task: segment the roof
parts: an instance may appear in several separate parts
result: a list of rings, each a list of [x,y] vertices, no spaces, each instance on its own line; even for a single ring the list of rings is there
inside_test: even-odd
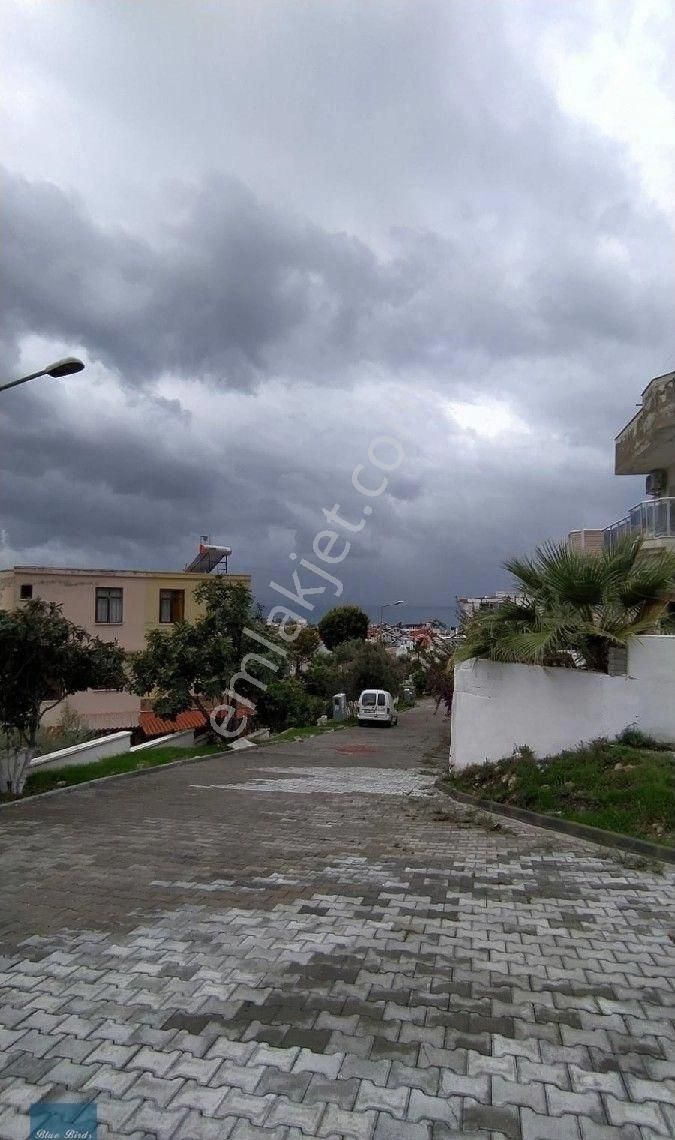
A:
[[[202,713],[196,710],[191,710],[177,715],[175,720],[169,720],[158,717],[155,713],[142,711],[139,716],[139,726],[147,736],[164,735],[194,729],[200,729],[206,726],[206,718]]]
[[[199,581],[210,576],[206,573],[190,572],[183,570],[151,570],[59,567],[49,566],[16,565],[12,567],[5,567],[2,572],[9,573],[51,575],[59,576],[64,574],[85,577],[132,577],[185,579]],[[250,574],[244,572],[223,574],[231,581],[242,580],[250,580]]]

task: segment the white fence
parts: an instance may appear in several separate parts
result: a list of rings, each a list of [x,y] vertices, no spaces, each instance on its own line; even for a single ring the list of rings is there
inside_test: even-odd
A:
[[[581,671],[516,664],[504,664],[474,659],[456,666],[452,716],[451,762],[458,768],[504,758],[518,745],[527,745],[539,756],[550,755],[598,737],[613,737],[631,724],[662,742],[675,742],[675,636],[657,635],[633,639],[629,646],[627,675],[616,677]]]
[[[35,758],[30,765],[30,771],[47,768],[61,768],[85,764],[108,757],[128,752],[130,751],[131,731],[122,731],[69,747]]]
[[[195,743],[195,730],[191,729],[155,738],[132,747],[130,751],[134,753],[160,747],[173,747],[192,748]]]
[[[189,748],[194,745],[195,730],[187,730],[182,732],[171,734],[131,747],[131,731],[121,731],[37,757],[32,762],[29,770],[33,771],[54,768],[62,768],[86,764],[112,756],[155,748],[171,746]]]

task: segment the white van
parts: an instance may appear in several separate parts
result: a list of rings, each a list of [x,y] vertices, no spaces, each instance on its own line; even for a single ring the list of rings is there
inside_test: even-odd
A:
[[[398,723],[398,717],[392,696],[388,691],[376,689],[367,689],[362,692],[358,700],[357,717],[359,724],[374,723],[381,723],[390,727]]]

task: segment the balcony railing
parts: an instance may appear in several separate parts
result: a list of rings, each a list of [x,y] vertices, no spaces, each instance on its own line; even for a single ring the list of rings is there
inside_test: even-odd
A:
[[[612,549],[618,541],[628,535],[641,534],[645,539],[656,538],[675,538],[675,497],[664,497],[643,501],[632,508],[626,517],[606,528],[604,532],[604,547]]]

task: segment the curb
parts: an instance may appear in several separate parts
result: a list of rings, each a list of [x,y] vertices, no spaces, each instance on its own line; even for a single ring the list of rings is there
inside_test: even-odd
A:
[[[194,763],[223,758],[232,754],[232,749],[221,752],[182,758],[162,764],[153,765],[126,772],[115,773],[59,788],[51,789],[47,791],[30,796],[0,802],[0,812],[6,808],[29,804],[36,800],[89,788],[109,781],[129,779],[151,774],[160,770],[167,770]],[[291,743],[291,741],[283,741],[265,740],[255,747],[261,752],[265,747],[278,743]],[[326,733],[315,735],[326,735],[337,730],[332,728]],[[307,736],[303,741],[312,738]]]
[[[473,796],[467,793],[445,788],[441,785],[440,790],[446,795],[460,803],[499,815],[516,819],[543,829],[556,831],[577,838],[583,839],[606,847],[622,849],[632,853],[656,859],[660,861],[675,864],[675,848],[666,846],[608,831],[574,821],[540,814],[524,808],[520,808]]]
[[[230,755],[230,750],[219,753],[215,753],[178,759],[164,763],[141,768],[131,771],[116,773],[59,788],[51,789],[44,792],[0,803],[0,811],[20,805],[28,805],[35,801],[49,797],[82,790],[114,780],[122,780],[135,778],[161,771],[188,765],[194,763],[223,758]]]

